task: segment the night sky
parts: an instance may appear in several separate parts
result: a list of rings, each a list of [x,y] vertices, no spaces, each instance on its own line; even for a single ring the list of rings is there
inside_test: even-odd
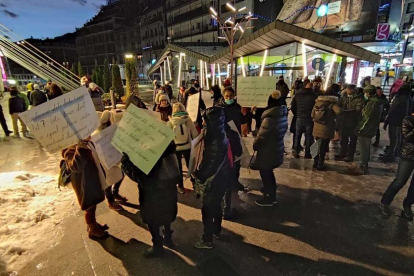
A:
[[[0,24],[4,25],[23,38],[28,38],[32,36],[35,38],[51,38],[62,35],[66,33],[75,31],[75,27],[82,27],[84,23],[98,13],[100,5],[104,4],[106,0],[0,0]]]

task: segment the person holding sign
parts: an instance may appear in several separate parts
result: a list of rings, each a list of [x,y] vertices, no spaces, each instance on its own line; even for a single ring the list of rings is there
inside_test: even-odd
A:
[[[204,145],[203,158],[194,174],[195,180],[195,187],[196,193],[202,197],[202,219],[204,226],[204,233],[202,239],[195,244],[195,247],[199,249],[213,249],[213,236],[217,239],[221,239],[221,230],[222,216],[221,203],[229,180],[229,170],[228,141],[226,136],[225,115],[223,108],[219,107],[207,108],[203,116],[206,127],[206,132],[204,140]]]
[[[269,96],[268,105],[262,116],[262,122],[253,146],[254,151],[257,152],[256,157],[251,160],[250,169],[259,170],[263,185],[263,198],[255,201],[256,205],[264,207],[270,207],[277,204],[276,195],[277,185],[273,170],[283,164],[284,158],[284,137],[288,128],[287,115],[288,113],[287,108],[284,104],[285,100],[282,96],[281,92],[276,90]]]
[[[105,230],[109,228],[105,225],[101,225],[96,222],[96,206],[105,199],[104,189],[107,187],[105,176],[97,155],[89,141],[90,137],[84,140],[79,140],[77,144],[63,150],[62,155],[70,172],[70,180],[77,197],[80,207],[85,213],[85,219],[87,226],[88,235],[90,239],[102,239],[108,237],[108,234]]]
[[[140,214],[143,222],[147,224],[152,237],[153,246],[143,254],[145,258],[162,258],[164,254],[163,242],[167,247],[173,247],[171,224],[176,219],[177,211],[177,198],[176,185],[180,178],[177,159],[175,155],[175,143],[171,142],[151,171],[147,174],[134,165],[125,153],[121,161],[122,165],[122,170],[127,174],[130,179],[138,183],[140,210]],[[160,234],[160,227],[164,227],[164,238]]]
[[[184,194],[184,184],[182,174],[183,174],[182,165],[182,158],[184,157],[186,164],[188,169],[190,161],[191,146],[191,142],[198,134],[198,132],[188,115],[183,104],[179,103],[175,103],[173,106],[173,111],[172,116],[167,124],[174,132],[175,136],[174,141],[177,147],[176,152],[177,159],[181,176],[180,181],[178,184],[177,190],[180,194]]]
[[[200,132],[202,128],[202,116],[200,111],[202,111],[206,110],[206,106],[200,94],[199,101],[199,105],[197,117],[195,122],[194,122],[197,129]],[[190,96],[199,93],[195,87],[190,87],[188,91],[188,95]],[[188,97],[187,99],[187,103],[186,105],[188,111]]]

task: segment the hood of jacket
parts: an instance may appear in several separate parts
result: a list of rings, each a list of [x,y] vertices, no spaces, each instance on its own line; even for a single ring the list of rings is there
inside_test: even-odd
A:
[[[395,84],[401,84],[405,82],[401,79],[397,79],[395,82]]]
[[[288,114],[287,107],[283,105],[282,106],[278,106],[265,110],[262,116],[262,120],[267,117],[276,117],[285,116]]]
[[[318,102],[320,102],[318,101],[323,102],[338,103],[338,98],[337,96],[323,95],[321,96],[319,96],[316,101]]]
[[[177,125],[181,125],[186,123],[189,118],[189,116],[187,115],[183,115],[181,116],[174,116],[170,118],[171,123],[175,126]]]

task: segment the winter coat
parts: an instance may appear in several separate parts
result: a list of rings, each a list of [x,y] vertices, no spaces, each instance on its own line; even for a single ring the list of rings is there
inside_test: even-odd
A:
[[[390,89],[390,93],[392,94],[396,94],[404,83],[405,82],[401,79],[397,79],[393,84]]]
[[[47,102],[47,97],[45,93],[39,90],[35,90],[31,92],[30,97],[31,102],[33,106],[37,106],[43,103]]]
[[[402,122],[405,117],[411,114],[413,102],[413,99],[409,96],[410,90],[400,90],[395,96],[392,102],[387,116],[385,120],[385,124],[395,126],[401,127],[402,126]]]
[[[127,98],[126,103],[126,108],[125,106],[126,110],[130,104],[132,104],[138,107],[138,108],[147,109],[146,105],[145,104],[138,96],[132,95],[131,96]]]
[[[214,177],[203,198],[203,204],[206,205],[212,204],[216,205],[220,205],[224,195],[229,177],[228,145],[228,141],[226,137],[225,118],[225,114],[223,108],[219,107],[213,107],[206,110],[204,117],[207,126],[206,135],[204,139],[204,145],[203,158],[200,164],[194,174],[195,178],[201,183],[206,183],[207,179]]]
[[[197,137],[198,133],[197,129],[195,128],[194,124],[188,115],[183,115],[181,116],[175,116],[171,117],[167,124],[171,129],[175,130],[177,129],[183,131],[182,129],[186,126],[189,135],[186,143],[180,143],[175,139],[174,141],[176,145],[177,146],[176,151],[180,151],[189,150],[191,147],[191,141],[195,138]]]
[[[181,103],[186,107],[188,97],[188,93],[186,91],[183,95],[181,92],[179,92],[177,97],[177,101],[180,103]]]
[[[342,113],[338,116],[338,123],[342,126],[340,127],[353,130],[357,127],[365,101],[363,93],[355,93],[349,96],[345,94],[341,97],[339,101],[339,105],[342,109]]]
[[[412,161],[414,161],[414,116],[410,115],[403,120],[402,129],[403,142],[400,157]]]
[[[164,90],[159,90],[157,94],[156,95],[155,100],[155,104],[158,104],[156,105],[160,104],[160,96],[162,95],[166,95],[168,98],[168,102],[171,102],[171,98],[168,95]]]
[[[71,173],[70,178],[73,188],[75,192],[80,206],[83,211],[100,203],[105,200],[104,187],[105,186],[101,181],[100,172],[93,157],[91,149],[81,147],[74,145],[62,151],[62,155],[67,165],[67,167]]]
[[[230,128],[227,123],[233,121],[235,124],[239,133],[241,134],[241,125],[246,123],[245,118],[242,113],[241,107],[236,101],[229,105],[225,104],[224,100],[219,102],[217,106],[223,107],[224,109],[226,120],[226,131],[229,141],[233,155],[240,157],[242,154],[242,147],[239,134],[232,130]]]
[[[160,113],[161,115],[161,120],[167,122],[169,120],[169,116],[173,115],[172,114],[172,106],[169,104],[168,106],[162,107],[158,104],[155,111]]]
[[[170,100],[171,99],[173,98],[173,90],[171,86],[172,85],[167,84],[169,85],[165,85],[165,89],[167,94]]]
[[[255,162],[250,166],[254,169],[273,169],[278,167],[283,164],[284,158],[284,137],[288,127],[287,115],[288,111],[286,106],[277,106],[264,111],[262,118],[262,122],[253,145],[253,150],[257,152]]]
[[[328,121],[324,124],[314,121],[313,135],[315,138],[326,139],[333,139],[334,137],[336,125],[335,120],[336,115],[341,114],[341,109],[338,103],[338,98],[335,96],[319,96],[316,101],[316,102],[312,111],[312,118],[315,118],[315,112],[316,108],[324,107],[329,107],[329,113],[327,116]]]
[[[381,114],[381,118],[380,122],[385,122],[386,118],[388,115],[390,107],[390,103],[386,96],[384,94],[379,97],[384,101],[383,107],[383,110]]]
[[[17,113],[21,113],[27,110],[27,108],[25,102],[21,97],[17,96],[11,96],[13,97],[9,98],[9,113],[12,114]]]
[[[385,100],[378,97],[374,96],[368,99],[362,111],[361,115],[361,119],[358,124],[357,129],[357,135],[363,137],[371,138],[375,136],[380,122],[382,110],[383,108],[383,104],[385,104]]]
[[[175,146],[172,142],[167,148],[148,175],[144,173],[129,160],[125,155],[121,161],[122,163],[122,169],[127,176],[132,180],[138,183],[139,194],[140,214],[143,222],[152,226],[157,227],[172,223],[176,219],[177,211],[177,195],[176,186],[181,177],[175,152]]]
[[[297,92],[294,97],[291,104],[291,109],[292,111],[295,115],[297,119],[305,120],[308,121],[312,121],[312,117],[311,116],[312,110],[315,104],[315,102],[318,96],[315,94],[311,88],[303,88],[303,89]]]

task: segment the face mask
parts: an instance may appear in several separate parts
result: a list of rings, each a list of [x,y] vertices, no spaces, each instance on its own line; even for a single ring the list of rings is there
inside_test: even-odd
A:
[[[228,105],[230,105],[234,103],[234,99],[228,99],[230,100],[225,100],[225,103]]]

